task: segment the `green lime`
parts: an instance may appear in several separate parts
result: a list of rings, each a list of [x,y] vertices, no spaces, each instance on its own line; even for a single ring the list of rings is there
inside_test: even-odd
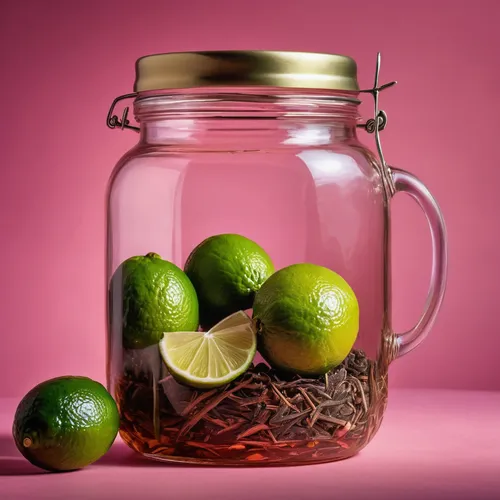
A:
[[[21,401],[14,416],[13,434],[16,445],[25,458],[38,467],[53,471],[68,471],[82,468],[94,462],[106,453],[115,439],[119,426],[119,414],[114,400],[101,384],[85,377],[71,377],[67,376],[52,379],[35,386]]]
[[[248,368],[254,358],[257,343],[256,336],[252,321],[244,312],[240,311],[232,315],[207,332],[166,332],[160,344],[160,351],[163,359],[173,377],[180,382],[195,388],[206,389],[225,385],[244,373]]]
[[[327,372],[345,359],[355,342],[359,327],[359,308],[356,296],[351,288],[343,278],[329,269],[316,265],[303,263],[289,266],[280,270],[270,277],[256,294],[253,310],[253,316],[259,335],[259,351],[270,364],[278,369],[303,375],[319,375]]]
[[[127,348],[143,348],[158,343],[166,331],[193,331],[198,329],[198,302],[194,287],[184,272],[172,263],[161,259],[159,255],[149,252],[146,256],[131,257],[120,265],[112,278],[110,304],[111,316],[119,314],[118,319],[122,326],[123,332],[123,345]]]
[[[251,309],[255,293],[269,276],[275,271],[270,258],[258,244],[243,236],[235,234],[222,234],[207,238],[192,251],[188,258],[184,269],[194,286],[198,295],[200,310],[200,322],[203,327],[209,328],[222,319],[237,311]]]

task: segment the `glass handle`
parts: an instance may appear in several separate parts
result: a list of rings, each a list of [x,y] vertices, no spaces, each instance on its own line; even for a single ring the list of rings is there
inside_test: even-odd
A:
[[[419,345],[429,333],[442,303],[446,286],[447,266],[447,240],[445,223],[439,206],[434,198],[425,185],[416,177],[405,171],[391,167],[392,176],[395,188],[395,193],[404,192],[410,195],[421,207],[428,221],[432,239],[432,265],[429,289],[424,311],[415,326],[408,331],[396,335],[398,346],[397,357],[403,356]]]

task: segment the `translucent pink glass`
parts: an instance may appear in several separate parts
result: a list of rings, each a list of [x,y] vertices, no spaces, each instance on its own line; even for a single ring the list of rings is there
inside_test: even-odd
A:
[[[128,257],[155,252],[182,268],[188,255],[197,244],[213,234],[239,233],[257,242],[269,253],[277,269],[295,263],[308,262],[327,267],[344,277],[354,290],[360,306],[360,331],[353,351],[366,354],[366,374],[359,377],[367,390],[355,400],[364,409],[354,425],[341,425],[333,434],[279,442],[240,437],[242,429],[231,431],[232,416],[208,413],[186,434],[179,431],[190,419],[185,406],[204,395],[176,383],[169,377],[156,346],[133,350],[123,349],[120,320],[109,323],[108,381],[110,389],[118,402],[122,418],[121,436],[132,448],[151,458],[168,461],[234,465],[292,464],[330,461],[350,457],[369,442],[380,425],[387,398],[387,374],[389,362],[412,349],[427,335],[440,306],[444,292],[446,272],[446,241],[444,223],[436,202],[423,184],[407,172],[391,169],[396,191],[408,192],[420,204],[429,221],[433,245],[433,264],[428,302],[421,318],[413,330],[399,335],[392,332],[390,317],[390,229],[389,212],[391,196],[380,175],[380,165],[374,154],[359,142],[356,126],[358,122],[356,95],[327,92],[293,92],[270,88],[220,89],[204,92],[189,91],[164,95],[140,95],[133,105],[140,128],[140,142],[120,160],[113,173],[108,192],[108,232],[107,273],[108,283],[117,267]],[[320,402],[311,400],[310,419]],[[265,433],[272,434],[273,426],[264,420]]]

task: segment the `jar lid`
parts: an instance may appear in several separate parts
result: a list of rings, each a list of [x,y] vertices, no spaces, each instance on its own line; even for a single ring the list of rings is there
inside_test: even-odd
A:
[[[266,86],[292,88],[327,89],[351,91],[359,91],[356,62],[350,57],[341,55],[303,52],[253,51],[210,51],[206,52],[191,52],[159,54],[144,56],[136,62],[136,78],[134,88],[135,92],[169,89],[194,88],[213,86]]]

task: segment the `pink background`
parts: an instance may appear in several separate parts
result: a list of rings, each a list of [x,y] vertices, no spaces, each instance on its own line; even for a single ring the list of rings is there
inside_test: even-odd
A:
[[[448,226],[450,244],[448,293],[433,332],[420,348],[393,365],[392,386],[500,389],[497,365],[500,337],[496,314],[500,292],[498,189],[500,171],[495,153],[498,140],[500,57],[500,4],[494,0],[405,2],[269,1],[106,1],[9,1],[3,1],[0,22],[1,79],[0,234],[1,288],[0,396],[20,396],[40,380],[64,374],[81,374],[105,381],[104,279],[104,202],[106,182],[116,160],[138,139],[133,132],[107,131],[104,118],[113,97],[132,91],[134,61],[143,54],[171,51],[223,49],[263,49],[335,52],[351,55],[358,61],[362,86],[371,86],[376,51],[383,52],[382,80],[397,79],[400,85],[382,95],[382,105],[389,115],[389,128],[382,134],[387,161],[420,176],[441,204]],[[393,202],[393,252],[394,324],[398,331],[411,327],[423,308],[430,269],[430,239],[424,218],[410,199],[401,195]],[[372,107],[362,107],[368,116]]]

